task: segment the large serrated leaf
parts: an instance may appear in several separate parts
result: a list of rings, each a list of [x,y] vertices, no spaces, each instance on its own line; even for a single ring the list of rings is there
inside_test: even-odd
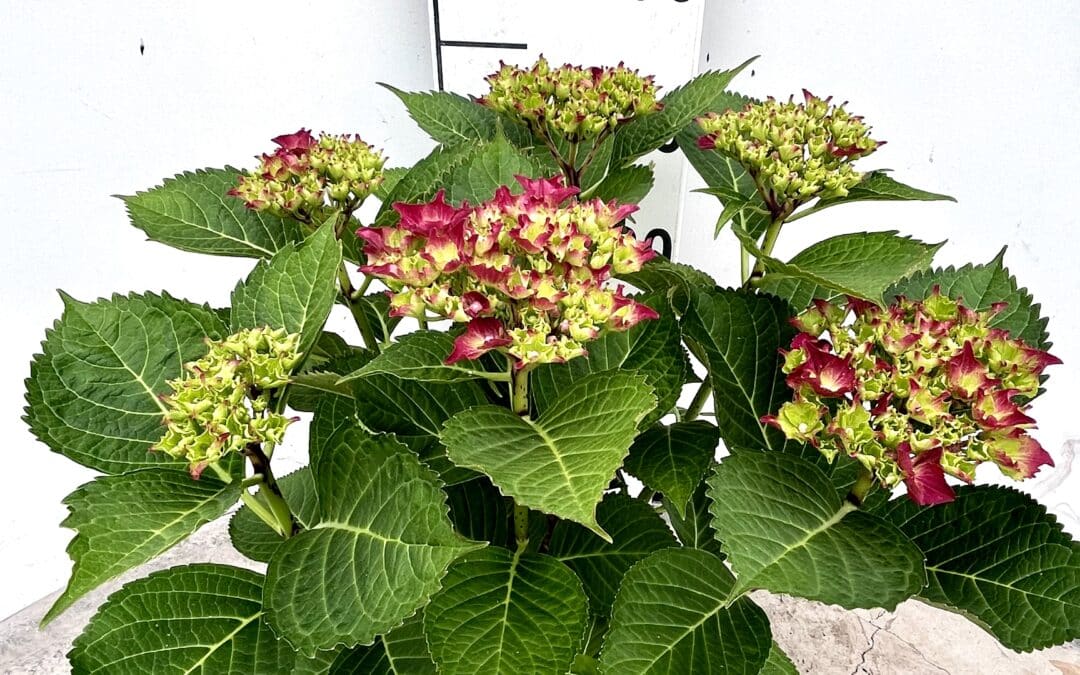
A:
[[[777,450],[785,448],[784,435],[760,422],[761,417],[775,412],[791,396],[781,373],[779,349],[787,346],[795,332],[788,322],[790,308],[781,300],[743,290],[695,291],[682,323],[684,335],[699,346],[705,358],[712,386],[717,426],[728,448],[767,448]]]
[[[913,300],[922,300],[930,294],[935,287],[940,287],[943,294],[955,299],[962,298],[966,306],[977,311],[987,311],[996,303],[1005,303],[1005,307],[991,319],[990,325],[1007,331],[1012,336],[1040,349],[1048,349],[1053,345],[1048,340],[1047,319],[1040,314],[1041,306],[1034,301],[1027,289],[1019,286],[1015,278],[1003,264],[1004,248],[989,262],[982,265],[968,264],[958,269],[951,266],[918,273],[898,283],[889,290],[885,297],[890,298],[902,295]]]
[[[357,428],[344,428],[312,453],[311,467],[318,499],[318,521],[312,528],[289,539],[276,550],[268,566],[265,599],[268,623],[298,650],[309,655],[320,649],[371,643],[377,635],[388,632],[421,607],[439,589],[441,580],[452,560],[483,545],[456,535],[447,514],[446,502],[435,474],[421,464],[414,454],[390,436],[373,436]]]
[[[205,169],[194,172],[186,172],[164,181],[162,185],[132,196],[122,196],[133,225],[145,232],[150,239],[186,251],[226,256],[267,258],[291,243],[299,242],[305,237],[299,222],[280,218],[248,209],[242,200],[226,195],[237,183],[242,171],[229,167],[222,169]]]
[[[597,519],[601,527],[610,534],[613,541],[609,543],[601,539],[588,529],[567,521],[561,521],[554,528],[549,545],[549,553],[574,570],[582,581],[593,615],[604,617],[608,616],[622,577],[632,565],[654,551],[677,545],[676,541],[662,519],[646,502],[621,494],[606,495],[597,510]]]
[[[61,525],[77,531],[67,549],[74,562],[71,578],[63,594],[55,601],[42,620],[42,625],[47,624],[83,595],[108,580],[133,567],[151,560],[188,536],[203,524],[220,516],[239,498],[239,481],[227,484],[207,475],[195,481],[183,470],[149,468],[115,476],[103,476],[83,485],[64,499],[70,513]]]
[[[935,253],[943,244],[927,244],[908,237],[901,237],[894,231],[839,235],[817,243],[799,253],[787,263],[766,257],[763,262],[768,273],[756,284],[763,290],[783,297],[797,309],[805,308],[814,297],[831,297],[837,295],[848,295],[869,300],[883,305],[885,291],[899,280],[929,267]],[[791,280],[800,283],[798,292],[784,293]]]
[[[570,570],[551,557],[522,551],[512,552],[499,548],[490,548],[466,556],[451,567],[441,590],[424,610],[424,631],[439,672],[451,675],[482,673],[494,675],[518,675],[524,673],[567,673],[584,636],[587,619],[587,603],[580,582]]]
[[[25,420],[34,434],[54,451],[91,468],[111,474],[152,466],[185,466],[185,462],[148,449],[162,437],[164,408],[158,396],[170,391],[166,381],[184,376],[183,364],[206,354],[205,338],[221,339],[228,329],[213,310],[166,295],[134,294],[84,303],[63,294],[65,309],[63,315],[46,334],[42,353],[34,358],[27,384]]]
[[[451,146],[438,146],[428,155],[411,168],[397,183],[383,201],[373,223],[378,226],[394,225],[399,220],[399,214],[391,207],[396,203],[418,203],[431,199],[439,189],[445,189],[452,175],[457,168],[470,160],[482,149],[483,144],[464,143]]]
[[[194,564],[163,570],[129,583],[110,596],[75,642],[69,656],[73,672],[82,674],[135,675],[170,672],[209,675],[285,675],[304,670],[309,662],[276,637],[265,623],[262,605],[263,577],[256,572],[218,564]]]
[[[601,671],[605,673],[632,673],[644,675],[709,675],[720,673],[756,675],[765,664],[771,646],[771,634],[767,615],[746,597],[729,604],[728,597],[735,581],[720,559],[704,551],[674,548],[658,551],[637,564],[624,577],[615,602],[611,624],[600,657]]]
[[[358,370],[340,378],[341,383],[376,374],[381,374],[409,380],[432,382],[451,382],[483,378],[504,373],[492,373],[470,365],[446,364],[445,360],[453,350],[454,338],[445,333],[436,331],[417,331],[401,338]],[[467,364],[481,364],[470,360]]]
[[[418,613],[387,634],[379,637],[373,645],[360,647],[342,651],[331,665],[327,675],[436,675],[436,667],[431,658],[424,634],[422,613]]]
[[[635,204],[640,202],[648,195],[654,184],[654,173],[652,165],[632,165],[617,169],[606,175],[591,191],[592,196],[607,202],[613,200],[621,204]]]
[[[731,105],[730,100],[738,95],[727,92],[726,88],[733,78],[754,59],[751,59],[728,71],[708,71],[669,92],[661,101],[664,107],[661,111],[632,120],[616,132],[610,165],[616,168],[626,166],[639,157],[658,148],[673,137],[697,117],[711,111],[728,109]]]
[[[451,462],[486,473],[503,493],[514,498],[517,504],[581,523],[609,542],[611,538],[596,521],[596,507],[616,470],[620,467],[632,441],[639,421],[655,407],[655,398],[641,376],[619,372],[600,372],[576,380],[535,420],[519,416],[504,407],[483,406],[455,415],[443,428],[442,439]]]
[[[861,182],[850,188],[845,196],[820,200],[811,207],[795,214],[789,221],[793,221],[811,214],[839,204],[863,201],[949,201],[956,202],[955,198],[947,195],[926,191],[906,185],[895,180],[885,171],[874,171],[864,175]]]
[[[669,300],[673,308],[681,314],[685,312],[689,304],[691,295],[697,290],[713,289],[717,288],[716,281],[706,273],[702,271],[685,264],[673,262],[662,256],[658,256],[647,262],[639,272],[621,275],[620,279],[645,292],[664,294]]]
[[[1070,538],[1046,508],[1018,490],[996,486],[962,486],[956,489],[956,501],[931,508],[920,507],[902,495],[876,511],[912,539],[925,555],[929,583],[918,595],[930,603],[960,612],[986,629],[1011,650],[1029,651],[1080,639],[1080,544]]]
[[[498,127],[498,115],[493,111],[477,103],[455,93],[442,91],[420,92],[406,92],[384,83],[379,84],[401,99],[414,121],[438,143],[449,145],[465,142],[488,140],[494,137]]]
[[[232,544],[240,553],[253,560],[260,562],[268,562],[276,550],[285,540],[245,505],[232,516],[229,522],[229,533]],[[294,518],[301,527],[308,529],[318,521],[318,506],[313,477],[308,467],[304,467],[280,478],[277,482]]]
[[[690,500],[685,506],[685,510],[682,516],[671,507],[667,498],[663,500],[669,522],[683,546],[707,551],[722,558],[726,557],[712,527],[712,517],[708,510],[711,503],[706,492],[707,484],[703,479],[695,489]]]
[[[921,589],[926,581],[921,552],[898,528],[840,498],[829,478],[811,463],[791,454],[770,452],[741,452],[725,458],[707,482],[714,528],[738,579],[733,595],[759,588],[853,608],[882,607],[889,610]]]
[[[300,246],[286,246],[268,261],[260,261],[246,279],[238,284],[231,296],[231,325],[233,331],[266,326],[285,329],[289,333],[300,333],[299,352],[306,354],[317,341],[337,295],[337,277],[341,262],[341,246],[334,236],[333,219],[325,223]]]
[[[635,440],[625,464],[625,469],[642,481],[649,488],[663,494],[667,505],[675,510],[677,516],[683,517],[685,506],[713,460],[720,438],[719,429],[714,425],[702,420],[686,422],[677,422],[669,426],[656,425],[646,430]]]
[[[497,188],[501,186],[511,186],[514,192],[519,192],[520,188],[514,177],[520,175],[533,178],[542,174],[541,166],[526,154],[508,142],[504,136],[498,135],[494,140],[476,148],[476,153],[453,169],[446,186],[448,200],[454,203],[468,202],[473,205],[492,199]]]
[[[690,368],[688,359],[681,345],[681,330],[672,310],[661,293],[636,298],[659,312],[659,319],[640,322],[628,331],[609,332],[598,340],[589,343],[587,357],[573,359],[564,364],[554,364],[538,368],[529,375],[536,407],[541,414],[574,382],[592,373],[621,371],[636,373],[643,376],[656,395],[658,406],[643,419],[643,425],[651,424],[665,415],[675,406]]]
[[[478,477],[466,482],[444,487],[450,511],[450,517],[457,532],[470,539],[489,542],[499,546],[508,547],[517,543],[510,536],[510,522],[512,511],[512,505],[509,499],[503,496],[486,477]]]

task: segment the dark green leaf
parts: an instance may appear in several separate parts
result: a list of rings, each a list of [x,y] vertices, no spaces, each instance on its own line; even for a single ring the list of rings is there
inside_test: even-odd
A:
[[[526,154],[509,143],[503,136],[499,135],[492,141],[476,148],[473,155],[453,169],[448,182],[448,200],[456,204],[465,201],[474,205],[491,199],[499,186],[510,186],[514,192],[521,192],[515,176],[537,177],[542,173],[540,166]]]
[[[773,640],[767,660],[759,675],[799,675],[798,671],[793,663],[778,645]]]
[[[914,188],[894,180],[884,171],[874,171],[864,175],[861,182],[849,189],[847,196],[820,200],[811,207],[797,213],[790,220],[795,220],[838,204],[862,201],[956,201],[954,197]]]
[[[47,332],[42,351],[31,364],[31,376],[25,381],[27,405],[25,419],[34,434],[54,451],[84,465],[105,473],[118,473],[151,466],[185,467],[186,463],[148,449],[163,436],[163,405],[158,396],[171,392],[166,381],[184,376],[183,364],[206,355],[205,338],[221,339],[228,330],[213,310],[166,295],[133,294],[85,304],[63,294],[65,309],[62,318]]]
[[[592,194],[606,202],[613,200],[621,204],[639,203],[645,198],[654,185],[654,174],[652,165],[631,165],[611,172],[596,186]]]
[[[681,518],[676,511],[668,506],[668,499],[663,499],[669,521],[680,541],[685,547],[705,550],[722,558],[726,557],[712,527],[712,517],[709,512],[710,502],[706,492],[707,485],[703,479],[695,490],[690,501],[686,506],[685,515]]]
[[[775,412],[790,395],[780,368],[779,348],[788,346],[795,330],[788,324],[790,309],[782,300],[741,290],[696,291],[682,323],[684,335],[699,346],[705,357],[712,384],[717,426],[728,448],[757,448],[784,449],[784,435],[760,422],[761,417]]]
[[[478,541],[486,541],[502,547],[510,546],[509,535],[509,521],[512,511],[512,505],[486,477],[479,477],[462,483],[445,487],[451,519],[457,532],[470,539]]]
[[[377,638],[374,644],[342,651],[332,665],[327,675],[436,675],[436,667],[431,658],[423,632],[423,624],[422,613],[418,613],[385,635]]]
[[[986,629],[1011,650],[1028,651],[1061,644],[1080,638],[1080,544],[1070,538],[1046,508],[1018,490],[997,486],[963,486],[957,489],[955,501],[930,508],[921,507],[901,495],[877,512],[909,536],[925,555],[929,583],[918,595],[930,603],[958,611]]]
[[[145,232],[150,239],[186,251],[216,255],[267,258],[286,246],[303,240],[304,234],[299,222],[280,218],[248,209],[242,200],[225,194],[237,185],[241,171],[231,167],[223,169],[204,169],[192,173],[186,172],[165,180],[161,186],[130,196],[120,196],[127,208],[132,224]]]
[[[563,673],[568,671],[584,635],[587,618],[587,603],[579,581],[569,569],[551,557],[519,551],[515,553],[499,548],[490,548],[466,556],[451,567],[441,590],[424,610],[424,631],[439,672],[450,675],[463,674],[519,675],[523,673]]]
[[[419,203],[432,199],[439,189],[445,189],[456,169],[472,159],[483,146],[478,144],[463,143],[449,147],[440,145],[414,166],[397,183],[384,200],[375,219],[374,224],[379,226],[394,225],[400,218],[391,206],[395,203]]]
[[[615,602],[611,624],[600,658],[602,672],[610,673],[632,673],[644,675],[709,675],[720,673],[756,675],[765,664],[772,643],[768,619],[762,610],[746,598],[728,601],[735,580],[720,559],[704,551],[674,548],[657,551],[634,566],[625,576]]]
[[[361,368],[341,378],[342,383],[376,374],[387,375],[403,379],[430,382],[453,382],[487,377],[492,373],[470,365],[477,362],[469,361],[466,365],[452,364],[448,365],[444,362],[453,350],[454,338],[446,333],[435,331],[418,331],[404,336],[370,361]]]
[[[921,552],[897,527],[840,499],[829,479],[811,463],[791,454],[747,451],[724,458],[708,481],[713,527],[738,578],[734,595],[757,587],[851,608],[881,607],[890,610],[923,587],[925,579]]]
[[[714,279],[707,274],[688,265],[673,262],[659,255],[644,265],[643,269],[634,273],[621,275],[620,279],[645,292],[654,293],[661,293],[668,297],[674,309],[681,314],[685,312],[695,289],[716,289],[717,285]]]
[[[623,576],[632,565],[654,551],[677,545],[676,541],[662,519],[646,502],[621,494],[606,495],[597,510],[597,519],[601,527],[610,534],[613,541],[608,543],[584,527],[567,521],[560,521],[553,530],[548,552],[575,571],[584,585],[592,613],[601,616],[607,616]]]
[[[399,182],[410,170],[408,167],[388,167],[383,169],[383,180],[372,194],[381,202],[385,202]]]
[[[684,508],[713,460],[720,439],[719,430],[715,425],[701,420],[686,422],[678,422],[670,426],[655,425],[639,435],[632,446],[625,464],[626,469],[651,489],[663,493],[666,504],[674,510],[679,517],[684,516]]]

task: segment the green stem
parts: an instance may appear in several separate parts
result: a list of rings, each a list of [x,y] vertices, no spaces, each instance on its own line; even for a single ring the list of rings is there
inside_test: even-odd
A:
[[[857,478],[848,495],[848,500],[858,506],[862,505],[867,495],[874,486],[874,480],[871,472],[864,467],[860,466],[860,470]]]
[[[774,219],[767,228],[761,249],[763,254],[758,258],[750,278],[763,276],[765,272],[765,263],[764,258],[771,254],[785,221],[786,216],[782,214]]]
[[[263,451],[260,443],[251,443],[246,446],[244,453],[252,464],[253,472],[263,477],[257,496],[267,508],[271,519],[267,519],[265,510],[260,517],[283,537],[288,538],[299,531],[299,526],[294,518],[272,473],[269,460]],[[256,499],[243,499],[249,506]],[[252,511],[259,515],[259,510],[253,507]]]
[[[701,413],[712,392],[712,387],[710,378],[707,375],[703,380],[682,419],[685,421],[691,421],[697,418]]]
[[[740,244],[740,261],[741,283],[745,285],[750,277],[751,272],[750,265],[750,255],[748,250]]]
[[[514,413],[527,419],[529,414],[528,389],[528,382],[529,373],[527,368],[513,369],[512,357],[507,357],[511,364],[511,408]],[[528,529],[529,511],[528,507],[515,503],[513,510],[514,529],[519,548],[525,547],[528,540]]]
[[[355,292],[344,261],[343,261],[338,271],[338,278],[342,298],[353,317],[365,345],[369,349],[380,350],[381,346],[377,339],[368,319],[364,313],[361,304],[354,299]],[[370,283],[370,278],[365,280],[365,285]]]

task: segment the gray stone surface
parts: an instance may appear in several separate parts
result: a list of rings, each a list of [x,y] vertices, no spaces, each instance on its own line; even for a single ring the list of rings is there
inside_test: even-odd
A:
[[[753,597],[771,617],[774,638],[795,663],[801,673],[819,675],[883,675],[948,673],[954,675],[1080,675],[1080,646],[1073,645],[1020,655],[1002,648],[991,636],[959,616],[911,600],[892,613],[876,610],[850,611],[793,598],[758,592]],[[106,597],[124,583],[162,568],[191,562],[210,561],[259,569],[263,567],[236,553],[229,543],[226,518],[209,525],[158,559],[131,572],[87,595],[42,631],[37,624],[60,591],[41,600],[0,623],[0,674],[62,674],[70,671],[65,657],[74,638]]]

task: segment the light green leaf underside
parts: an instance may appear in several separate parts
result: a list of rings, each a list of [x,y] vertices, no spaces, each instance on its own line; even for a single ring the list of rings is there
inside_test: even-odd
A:
[[[888,288],[901,279],[928,267],[941,244],[925,244],[912,238],[898,236],[895,231],[840,235],[816,243],[785,263],[770,258],[765,261],[767,272],[757,285],[761,289],[787,299],[797,311],[805,308],[814,297],[831,297],[837,295],[849,295],[884,304],[884,293]]]
[[[47,624],[83,595],[106,581],[131,568],[153,559],[187,537],[201,525],[222,515],[239,497],[239,482],[226,484],[208,475],[194,481],[184,470],[149,468],[115,476],[103,476],[81,486],[63,500],[70,512],[61,525],[77,532],[67,549],[74,563],[71,577],[65,590],[42,619],[42,625]]]
[[[108,599],[75,642],[69,657],[74,672],[82,674],[143,675],[150,673],[178,673],[206,675],[286,675],[310,670],[305,659],[276,637],[264,621],[262,605],[263,577],[253,571],[217,564],[195,564],[163,570],[127,584]]]
[[[480,673],[495,675],[519,675],[523,673],[567,673],[584,635],[587,618],[587,602],[580,582],[570,570],[551,557],[522,551],[516,553],[494,547],[468,555],[454,564],[444,580],[444,586],[424,610],[424,631],[439,672],[448,675],[462,675]]]
[[[881,607],[889,610],[924,587],[925,579],[921,551],[894,526],[841,500],[827,477],[811,463],[791,454],[768,452],[741,452],[724,459],[707,482],[714,528],[738,579],[734,593],[760,588],[851,608]]]
[[[84,304],[64,294],[65,313],[46,334],[42,354],[36,356],[31,366],[31,377],[26,380],[27,396],[26,421],[35,435],[53,450],[85,466],[110,474],[154,466],[182,467],[185,463],[148,450],[163,435],[161,394],[171,392],[166,381],[184,376],[183,363],[201,358],[206,352],[205,338],[220,339],[227,329],[213,310],[165,295],[131,294]]]
[[[809,208],[795,214],[799,218],[839,204],[864,201],[957,201],[951,196],[918,189],[896,181],[886,171],[874,171],[864,175],[861,182],[850,188],[846,196],[820,200]]]
[[[664,495],[666,504],[673,507],[678,516],[683,517],[685,506],[713,460],[720,438],[719,429],[711,423],[701,420],[686,422],[677,422],[669,426],[657,425],[649,428],[636,438],[625,463],[625,469],[651,489]]]
[[[289,333],[300,333],[299,351],[306,354],[316,343],[337,294],[337,275],[341,262],[341,246],[334,236],[333,218],[324,224],[300,246],[286,246],[268,261],[260,261],[246,279],[237,285],[232,294],[231,326],[233,331],[266,326],[285,329]]]
[[[929,584],[918,595],[930,603],[958,611],[985,628],[1010,649],[1025,651],[1061,644],[1080,638],[1080,545],[1069,536],[1046,508],[1018,490],[995,486],[962,486],[956,490],[956,501],[931,508],[919,507],[905,497],[896,498],[878,513],[910,537],[925,555]]]
[[[712,385],[717,427],[728,448],[769,448],[777,451],[785,447],[784,435],[759,421],[762,416],[775,413],[790,394],[779,367],[779,349],[788,345],[795,332],[788,323],[790,308],[779,299],[742,290],[697,291],[682,323],[684,335],[698,345],[704,354]]]
[[[494,406],[477,407],[456,415],[444,426],[442,437],[451,462],[486,473],[503,493],[522,505],[583,524],[607,540],[611,539],[596,521],[595,511],[605,489],[627,453],[638,423],[655,406],[655,399],[642,377],[620,372],[600,372],[577,380],[565,389],[537,420],[519,417],[505,408]]]
[[[299,223],[248,209],[241,199],[229,196],[227,192],[238,184],[241,171],[231,167],[220,169],[207,169],[183,173],[164,181],[162,185],[132,196],[122,196],[133,225],[145,232],[150,239],[185,251],[216,255],[267,258],[288,245],[303,240],[304,234]]]
[[[747,598],[740,598],[729,606],[728,599],[734,580],[720,559],[704,551],[673,548],[655,552],[631,568],[624,578],[614,605],[612,620],[600,657],[601,672],[612,675],[627,673],[646,675],[711,675],[716,673],[757,674],[765,664],[772,641],[767,615]]]
[[[608,616],[623,575],[634,563],[656,550],[677,545],[676,541],[662,519],[646,502],[620,494],[607,494],[597,509],[597,519],[601,527],[611,535],[612,543],[605,542],[588,529],[564,520],[556,525],[551,537],[548,552],[575,571],[584,585],[592,615]]]
[[[361,368],[341,378],[341,383],[379,373],[403,379],[433,382],[451,382],[481,378],[490,374],[478,368],[478,361],[468,361],[447,365],[443,363],[453,349],[454,338],[445,333],[434,331],[419,331],[404,336]]]
[[[378,638],[373,645],[341,651],[326,675],[436,675],[436,666],[432,660],[423,631],[423,613],[418,613],[387,634]]]
[[[587,345],[588,355],[562,364],[553,364],[538,368],[530,374],[530,384],[536,409],[542,414],[574,382],[593,373],[608,372],[630,372],[643,376],[657,398],[657,407],[643,418],[642,426],[654,423],[674,408],[690,368],[688,359],[681,344],[681,330],[672,310],[662,294],[655,293],[636,299],[658,311],[660,318],[641,322],[625,332],[610,332]]]
[[[477,103],[455,93],[441,91],[421,92],[406,92],[389,85],[380,83],[384,87],[397,96],[405,105],[412,119],[437,142],[449,145],[469,141],[489,140],[496,134],[498,116],[495,112]]]
[[[990,325],[1007,331],[1012,337],[1020,339],[1039,349],[1048,349],[1053,345],[1048,341],[1047,318],[1041,316],[1041,306],[1035,302],[1026,288],[1019,287],[1016,279],[1003,265],[1004,247],[994,259],[983,265],[966,265],[958,269],[950,266],[921,272],[899,282],[887,292],[887,299],[902,295],[913,300],[925,299],[937,285],[943,294],[955,299],[962,298],[966,306],[977,311],[986,311],[996,303],[1006,303],[1005,307],[991,319]]]
[[[265,595],[268,622],[297,649],[306,654],[343,644],[347,647],[371,643],[375,637],[394,628],[423,605],[438,588],[448,566],[457,557],[483,545],[465,540],[453,531],[438,480],[409,450],[389,436],[373,436],[357,428],[345,428],[312,453],[311,464],[319,505],[318,521],[312,528],[289,539],[278,548],[269,562]]]
[[[229,524],[229,532],[232,544],[240,553],[253,560],[267,563],[277,549],[285,540],[256,515],[245,505],[240,508],[231,518]],[[291,511],[300,525],[306,529],[314,525],[316,521],[318,505],[312,476],[309,467],[304,467],[278,479],[278,484]]]

